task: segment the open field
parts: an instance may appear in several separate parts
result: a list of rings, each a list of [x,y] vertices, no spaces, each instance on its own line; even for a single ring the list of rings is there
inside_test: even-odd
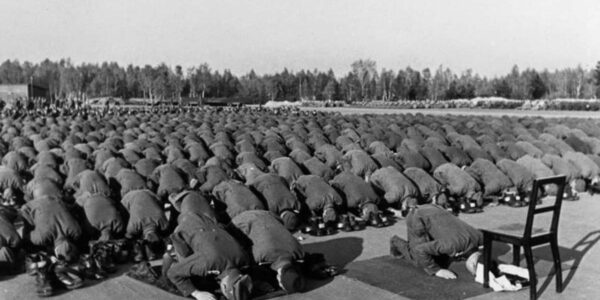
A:
[[[561,294],[554,293],[554,279],[547,277],[552,271],[548,247],[544,247],[534,252],[536,267],[539,277],[538,288],[543,299],[594,299],[600,297],[600,287],[595,283],[600,277],[600,271],[597,267],[600,263],[600,252],[598,244],[600,240],[600,223],[597,216],[600,211],[600,195],[591,196],[583,193],[580,201],[564,203],[559,232],[559,241],[563,265],[563,277],[565,281],[565,291]],[[302,236],[302,243],[308,252],[323,252],[329,262],[339,267],[342,271],[341,275],[328,282],[311,282],[309,290],[304,293],[280,297],[279,299],[405,299],[400,296],[364,283],[352,279],[343,275],[344,267],[353,262],[365,260],[385,255],[389,252],[388,239],[395,234],[406,238],[406,223],[401,219],[390,227],[378,229],[370,227],[363,231],[337,234],[325,237],[314,237],[296,233],[297,238]],[[88,281],[84,288],[58,294],[51,299],[182,299],[155,288],[132,280],[124,275],[128,266],[122,266],[120,271],[109,279],[98,282]],[[366,114],[421,113],[429,115],[448,115],[535,116],[547,118],[572,117],[598,119],[600,113],[553,111],[487,110],[450,109],[444,110],[363,109],[359,108],[318,108],[315,110],[339,112],[345,115],[354,114]],[[459,217],[478,228],[493,229],[522,223],[525,217],[526,208],[512,208],[505,206],[487,206],[484,213],[470,215],[462,213]],[[0,299],[36,299],[33,277],[22,274],[17,276],[0,278]],[[513,293],[490,293],[477,297],[477,299],[528,299],[528,289]],[[495,252],[503,260],[508,261],[511,254],[508,247],[496,243]],[[264,111],[256,114],[256,119],[248,119],[244,125],[252,126],[262,118],[280,118]],[[379,122],[385,122],[388,118],[380,116],[370,124],[377,127]],[[224,120],[223,116],[211,111],[212,116],[216,120]],[[335,119],[330,115],[322,115],[322,120]],[[238,121],[241,115],[233,115],[232,120]],[[462,123],[466,118],[456,118]],[[163,116],[164,119],[178,116]],[[302,110],[313,110],[313,108],[302,108]],[[484,122],[478,124],[482,127],[486,126]]]
[[[419,113],[433,115],[462,115],[469,116],[473,115],[477,116],[486,115],[500,117],[505,115],[510,116],[538,116],[548,118],[585,118],[600,119],[600,112],[588,111],[556,111],[544,110],[540,111],[526,110],[496,109],[407,109],[367,108],[345,107],[326,108],[324,107],[301,107],[302,110],[314,110],[330,112],[338,112],[342,114],[415,114]]]

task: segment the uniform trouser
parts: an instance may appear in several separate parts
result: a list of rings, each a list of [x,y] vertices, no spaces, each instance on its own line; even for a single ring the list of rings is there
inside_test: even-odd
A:
[[[393,236],[391,240],[390,239],[390,244],[391,250],[396,252],[404,260],[412,264],[416,267],[419,267],[419,264],[412,250],[415,245],[408,242],[401,238],[397,236]],[[443,268],[447,268],[450,265],[451,261],[450,257],[445,255],[434,257],[434,261]]]
[[[12,273],[14,270],[16,262],[17,259],[12,250],[8,247],[0,247],[0,275],[4,275]]]
[[[200,253],[196,253],[181,259],[177,262],[171,264],[167,272],[167,275],[169,279],[179,290],[185,297],[189,296],[196,289],[196,285],[192,282],[192,278],[198,276],[206,279],[211,271],[222,271],[220,270],[209,270],[209,263],[202,257]],[[194,274],[195,270],[204,272],[202,274]]]

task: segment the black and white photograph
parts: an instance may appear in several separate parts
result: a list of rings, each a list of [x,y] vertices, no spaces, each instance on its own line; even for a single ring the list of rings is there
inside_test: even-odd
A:
[[[600,299],[600,17],[600,0],[421,0],[216,0],[0,0],[0,300],[71,299],[319,300]]]

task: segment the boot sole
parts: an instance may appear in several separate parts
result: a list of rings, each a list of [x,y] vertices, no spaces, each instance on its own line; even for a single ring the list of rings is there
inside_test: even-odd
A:
[[[83,286],[83,281],[79,282],[79,283],[68,286],[65,285],[65,287],[69,290],[73,290],[79,288]]]
[[[53,290],[46,290],[39,292],[38,290],[37,295],[39,297],[49,297],[53,295]]]

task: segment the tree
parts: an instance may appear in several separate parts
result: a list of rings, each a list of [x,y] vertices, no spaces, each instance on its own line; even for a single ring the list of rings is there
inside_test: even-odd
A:
[[[352,72],[359,84],[360,88],[360,97],[364,100],[369,97],[366,92],[366,88],[369,83],[376,77],[376,65],[375,61],[368,59],[364,60],[360,60],[356,61],[351,64]]]
[[[333,100],[334,95],[336,94],[337,88],[337,82],[333,79],[328,82],[323,91],[323,94],[325,98],[325,100]]]
[[[510,98],[512,94],[512,90],[510,85],[506,79],[498,79],[494,81],[493,86],[495,96],[507,98]]]
[[[127,90],[127,98],[136,97],[142,97],[144,93],[140,93],[141,89],[141,82],[140,84],[141,76],[141,71],[138,66],[134,66],[130,64],[127,68],[125,74],[125,78]]]
[[[345,77],[341,79],[340,84],[340,92],[342,96],[346,102],[352,102],[360,99],[360,83],[358,79],[354,73],[350,72]]]
[[[547,88],[543,81],[539,75],[536,71],[532,71],[530,76],[529,83],[529,94],[531,99],[539,99],[543,97],[547,92]]]
[[[596,87],[595,96],[598,98],[600,98],[600,62],[599,60],[594,71],[594,75],[593,76]]]
[[[404,100],[408,99],[408,89],[409,91],[408,82],[407,76],[404,70],[399,70],[396,76],[395,81],[393,86],[394,88],[394,94],[400,99]]]
[[[450,83],[452,80],[452,72],[448,69],[444,70],[441,64],[436,71],[433,77],[430,81],[428,89],[429,95],[429,99],[436,100],[441,99],[439,98],[444,98],[444,93],[449,87]]]
[[[208,64],[204,63],[196,68],[191,69],[188,73],[190,84],[190,90],[191,96],[199,95],[201,99],[205,98],[212,80],[211,70]]]
[[[393,99],[395,95],[393,90],[395,78],[393,70],[386,70],[385,68],[381,70],[381,74],[379,77],[377,88],[378,91],[377,96],[384,101],[389,101]]]
[[[182,104],[182,100],[181,95],[183,91],[184,85],[184,79],[183,70],[181,66],[177,65],[174,70],[175,71],[171,73],[170,82],[170,86],[172,87],[173,91],[173,98],[175,98],[178,102],[180,106]]]

